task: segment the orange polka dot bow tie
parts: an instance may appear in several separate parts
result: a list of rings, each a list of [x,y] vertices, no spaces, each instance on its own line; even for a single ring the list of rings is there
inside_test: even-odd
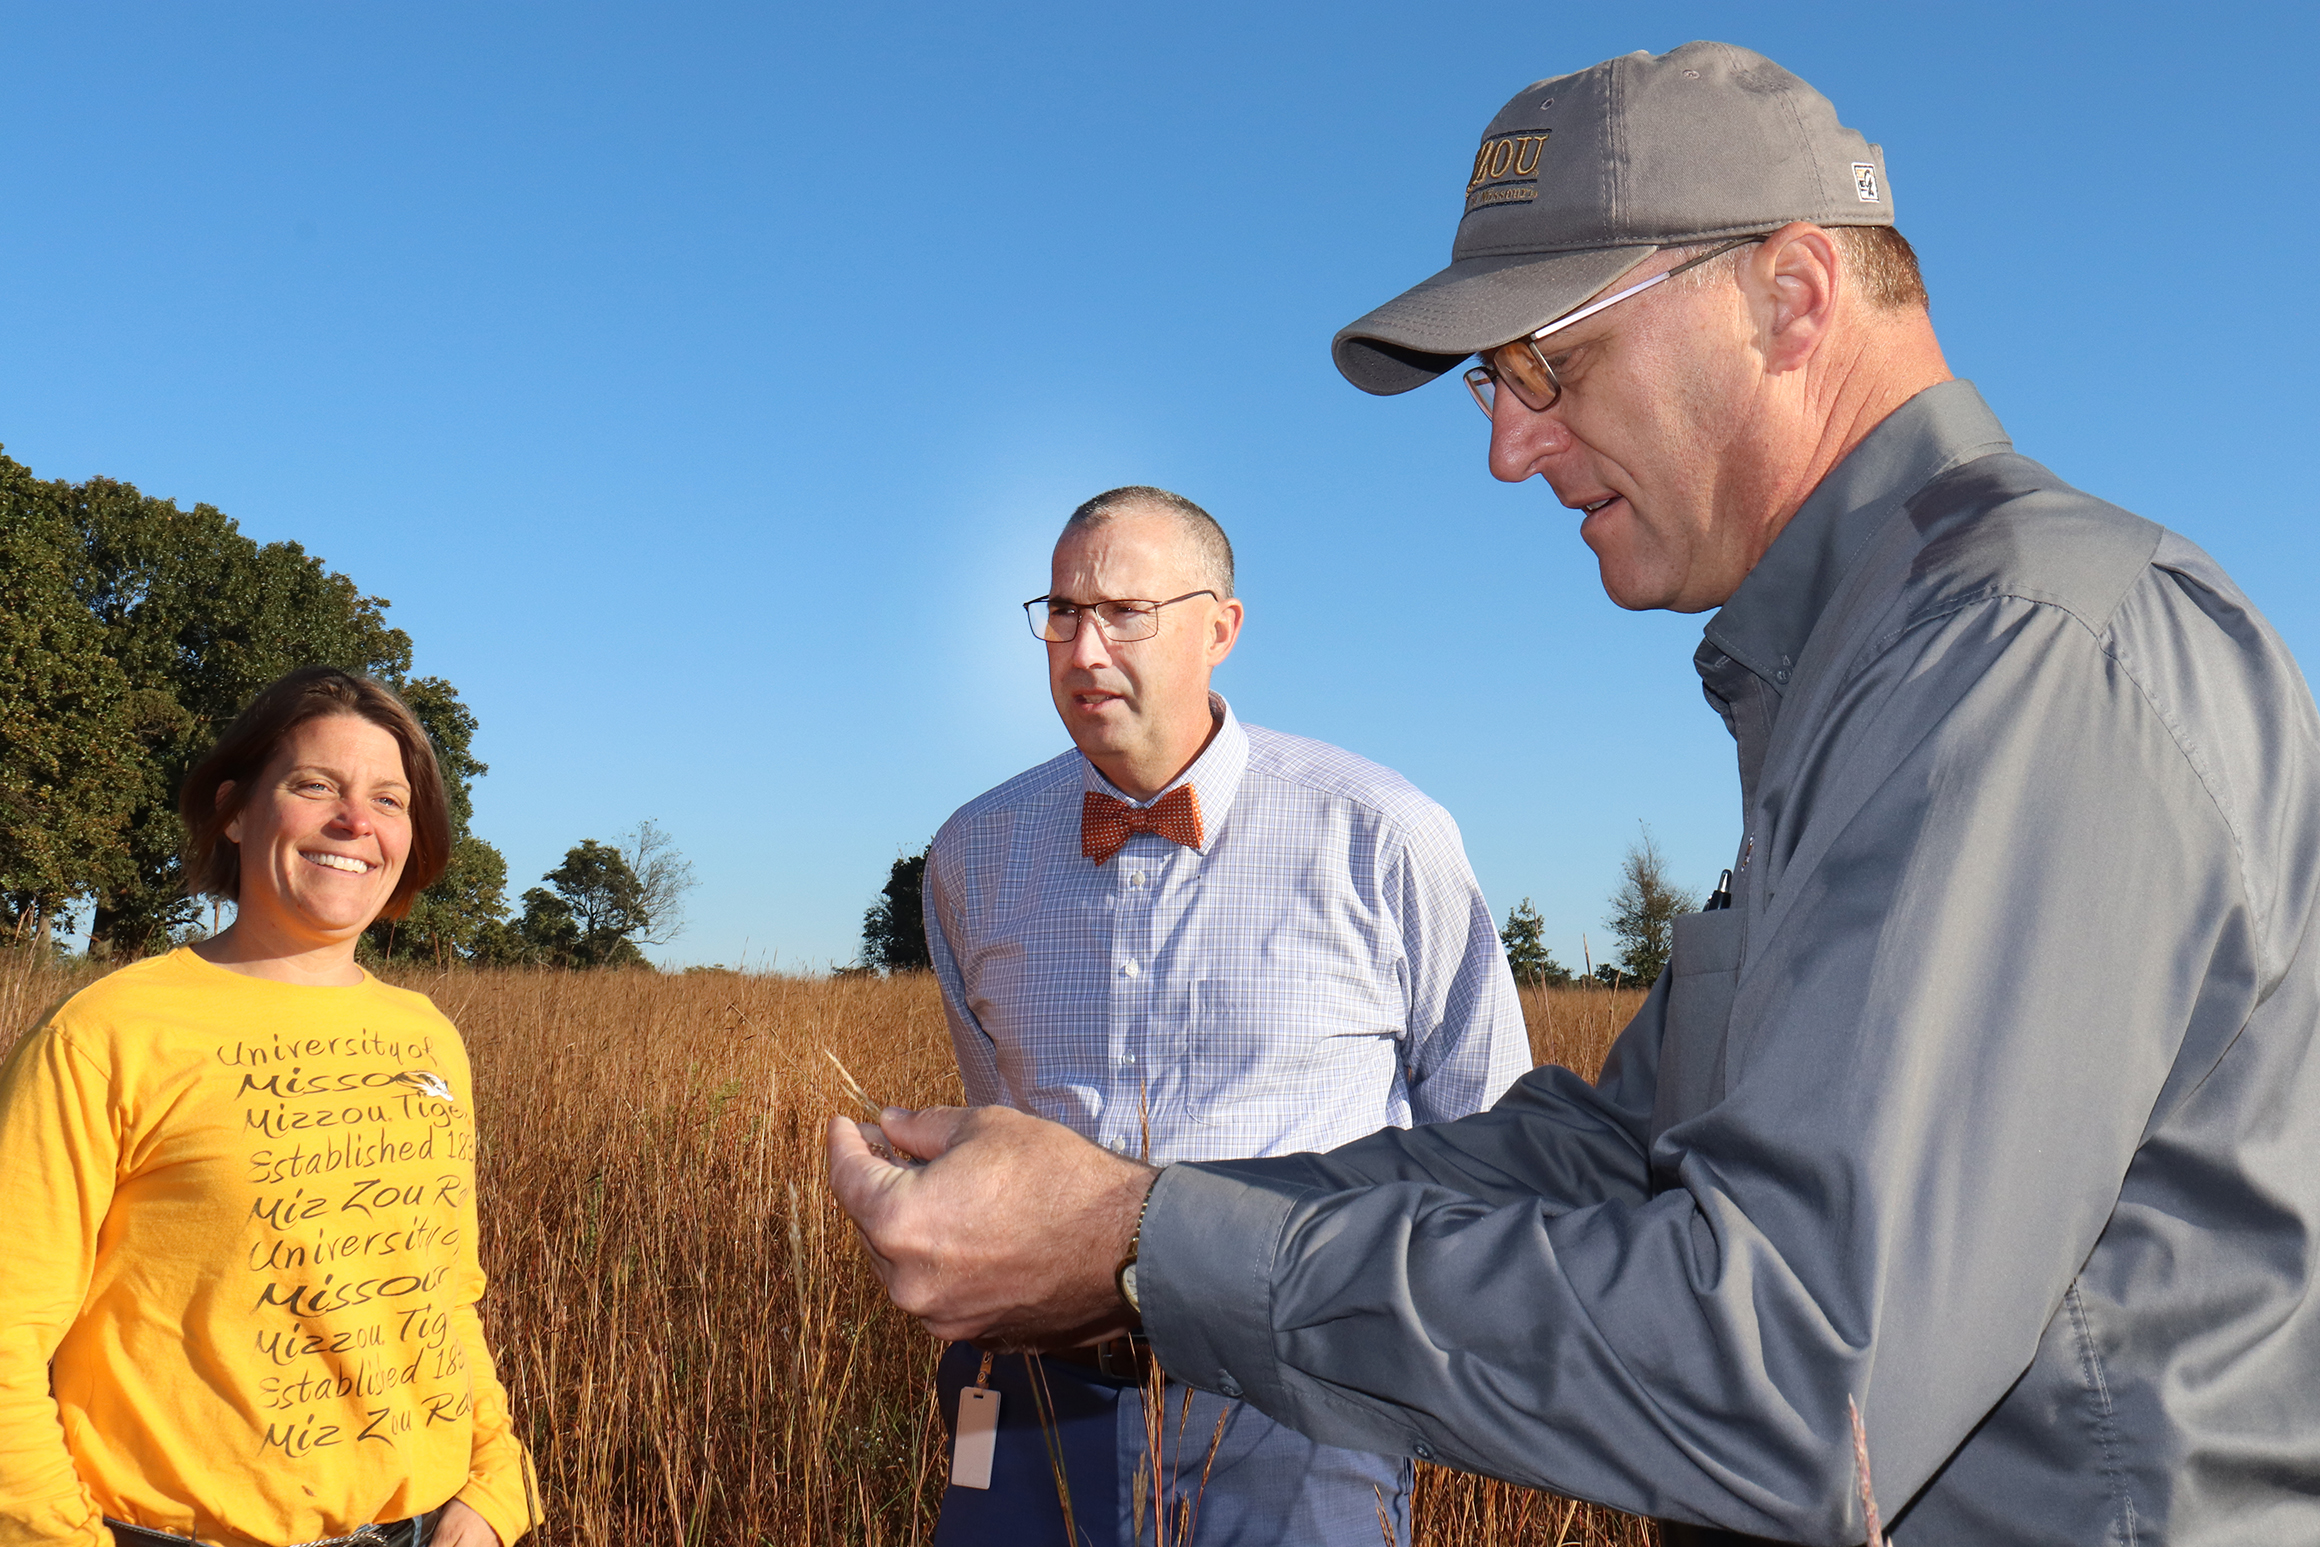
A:
[[[1174,788],[1149,807],[1138,808],[1100,791],[1083,792],[1082,833],[1082,855],[1099,865],[1107,861],[1137,832],[1151,832],[1186,847],[1198,849],[1204,839],[1196,789],[1189,783]]]

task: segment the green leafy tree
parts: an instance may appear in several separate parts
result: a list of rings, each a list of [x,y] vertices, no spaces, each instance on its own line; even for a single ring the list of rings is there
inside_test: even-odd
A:
[[[401,683],[397,691],[428,733],[445,779],[453,846],[444,876],[417,897],[403,921],[380,920],[368,932],[368,943],[378,955],[430,959],[445,965],[457,960],[491,960],[505,954],[506,863],[496,849],[470,832],[473,809],[472,782],[488,772],[488,766],[472,754],[472,741],[480,723],[449,682],[431,676]]]
[[[412,642],[385,621],[386,600],[368,595],[292,541],[258,545],[213,506],[181,508],[114,479],[40,482],[21,466],[0,456],[9,521],[47,534],[30,540],[58,558],[24,566],[11,607],[16,664],[0,683],[0,718],[14,724],[81,727],[84,763],[107,765],[104,802],[127,804],[119,822],[65,793],[80,786],[38,737],[19,737],[18,762],[47,768],[26,786],[50,792],[30,805],[21,797],[8,824],[21,847],[50,857],[20,864],[25,885],[0,875],[0,891],[24,894],[24,906],[53,911],[62,866],[68,895],[93,897],[92,941],[100,952],[133,955],[165,942],[199,915],[199,904],[183,895],[175,793],[192,763],[261,687],[295,666],[326,664],[378,677],[404,693],[437,742],[452,789],[457,835],[451,872],[392,933],[397,952],[458,950],[503,910],[504,863],[466,829],[469,781],[484,769],[467,751],[475,720],[441,679],[408,680]],[[52,584],[60,572],[97,633],[90,637],[56,611]],[[72,672],[41,666],[43,657],[65,658],[41,639],[76,639]],[[42,588],[49,601],[31,608],[30,592]]]
[[[530,888],[522,895],[523,911],[512,927],[511,937],[490,942],[494,955],[510,964],[568,967],[580,965],[580,930],[570,907],[557,892],[541,887]]]
[[[408,636],[384,623],[384,600],[363,595],[347,577],[330,572],[295,543],[256,544],[220,511],[203,503],[187,511],[114,480],[95,477],[80,485],[53,484],[81,535],[87,559],[86,604],[106,630],[108,651],[133,683],[151,695],[137,729],[146,774],[129,827],[129,874],[100,890],[91,933],[100,948],[133,955],[165,941],[172,929],[193,919],[197,906],[183,895],[178,853],[184,835],[174,812],[174,794],[186,771],[261,686],[300,664],[330,664],[396,681],[409,670]]]
[[[132,702],[128,679],[104,649],[103,630],[80,600],[74,585],[82,562],[76,534],[52,494],[19,465],[0,456],[0,928],[11,938],[46,941],[69,903],[125,876],[124,837],[141,783],[131,731]]]
[[[1518,984],[1559,986],[1571,982],[1574,973],[1557,962],[1543,941],[1544,923],[1528,896],[1510,910],[1506,925],[1500,935],[1511,970]]]
[[[202,503],[186,511],[116,480],[94,477],[83,484],[49,484],[77,528],[86,558],[83,601],[105,631],[107,652],[146,696],[135,726],[144,775],[128,828],[127,875],[113,878],[98,894],[91,934],[100,947],[132,955],[159,943],[196,915],[196,904],[183,896],[178,856],[184,834],[174,812],[174,794],[186,771],[261,686],[298,665],[330,664],[399,682],[410,666],[410,640],[384,622],[384,600],[363,595],[347,577],[330,572],[295,542],[258,545],[217,509]]]
[[[587,967],[610,966],[650,966],[636,942],[651,930],[652,921],[638,877],[618,848],[588,838],[568,851],[562,864],[543,878],[549,886],[532,888],[523,895],[524,911],[516,927],[524,959],[547,965]]]
[[[475,966],[515,966],[538,963],[542,959],[532,948],[523,932],[522,916],[486,920],[478,929],[466,961]],[[525,900],[528,904],[530,891]]]
[[[880,901],[867,909],[862,930],[864,964],[890,972],[931,968],[923,912],[923,882],[929,849],[894,859]]]
[[[1667,963],[1672,946],[1672,922],[1677,915],[1697,910],[1697,901],[1692,893],[1674,885],[1668,876],[1666,862],[1646,826],[1637,842],[1630,846],[1622,863],[1622,883],[1611,899],[1612,911],[1607,920],[1621,946],[1615,974],[1631,984],[1648,987],[1655,982]],[[1603,978],[1605,969],[1598,967],[1596,976]]]
[[[456,834],[445,873],[415,899],[404,920],[378,920],[366,934],[366,945],[380,957],[432,960],[443,966],[460,961],[488,962],[504,956],[507,866],[495,847],[469,833]]]
[[[651,965],[640,946],[668,941],[683,927],[678,908],[695,883],[691,867],[667,832],[648,819],[616,846],[586,839],[568,851],[562,864],[522,895],[522,914],[512,921],[486,920],[478,926],[468,957],[477,963],[574,967]]]

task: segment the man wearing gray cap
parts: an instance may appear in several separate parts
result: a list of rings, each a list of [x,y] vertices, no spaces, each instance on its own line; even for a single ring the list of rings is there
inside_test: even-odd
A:
[[[1490,421],[1493,474],[1547,479],[1623,607],[1714,611],[1695,665],[1737,744],[1743,817],[1729,887],[1677,924],[1671,963],[1594,1086],[1543,1068],[1485,1113],[1309,1155],[1145,1170],[1014,1114],[895,1114],[886,1131],[933,1164],[903,1171],[833,1127],[834,1179],[898,1301],[938,1331],[1029,1343],[1079,1341],[1138,1319],[1164,1367],[1334,1444],[1408,1453],[1661,1517],[1672,1541],[1859,1542],[1868,1531],[1847,1434],[1857,1404],[1879,1499],[1897,1544],[2320,1542],[2320,990],[2320,714],[2284,646],[2215,562],[2184,539],[2080,492],[2016,453],[1989,409],[1943,362],[1879,152],[1802,81],[1748,51],[1706,43],[1619,59],[1526,88],[1490,124],[1468,181],[1451,266],[1338,335],[1340,370],[1370,392],[1405,391],[1460,365]],[[1116,1249],[1129,1260],[1117,1293],[1088,1264]]]

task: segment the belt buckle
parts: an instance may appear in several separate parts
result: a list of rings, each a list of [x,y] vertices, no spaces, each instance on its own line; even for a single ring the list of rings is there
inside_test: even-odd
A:
[[[295,1544],[295,1547],[385,1547],[391,1540],[388,1528],[374,1522],[367,1522],[340,1536],[318,1539],[307,1543]]]
[[[1110,1379],[1132,1381],[1139,1378],[1133,1337],[1125,1336],[1096,1344],[1095,1351],[1098,1371]]]

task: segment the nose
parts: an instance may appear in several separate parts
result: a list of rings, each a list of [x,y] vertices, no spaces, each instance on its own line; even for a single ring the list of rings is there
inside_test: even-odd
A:
[[[1067,652],[1070,663],[1075,669],[1088,670],[1109,666],[1110,641],[1092,612],[1083,612],[1080,617],[1078,629],[1073,639],[1061,647]]]
[[[1496,393],[1491,420],[1489,462],[1492,475],[1501,481],[1518,482],[1543,473],[1543,463],[1569,449],[1575,441],[1554,408],[1542,413],[1529,409],[1510,390]]]
[[[350,837],[362,837],[372,835],[375,826],[368,802],[348,794],[340,799],[329,826],[332,830]]]

